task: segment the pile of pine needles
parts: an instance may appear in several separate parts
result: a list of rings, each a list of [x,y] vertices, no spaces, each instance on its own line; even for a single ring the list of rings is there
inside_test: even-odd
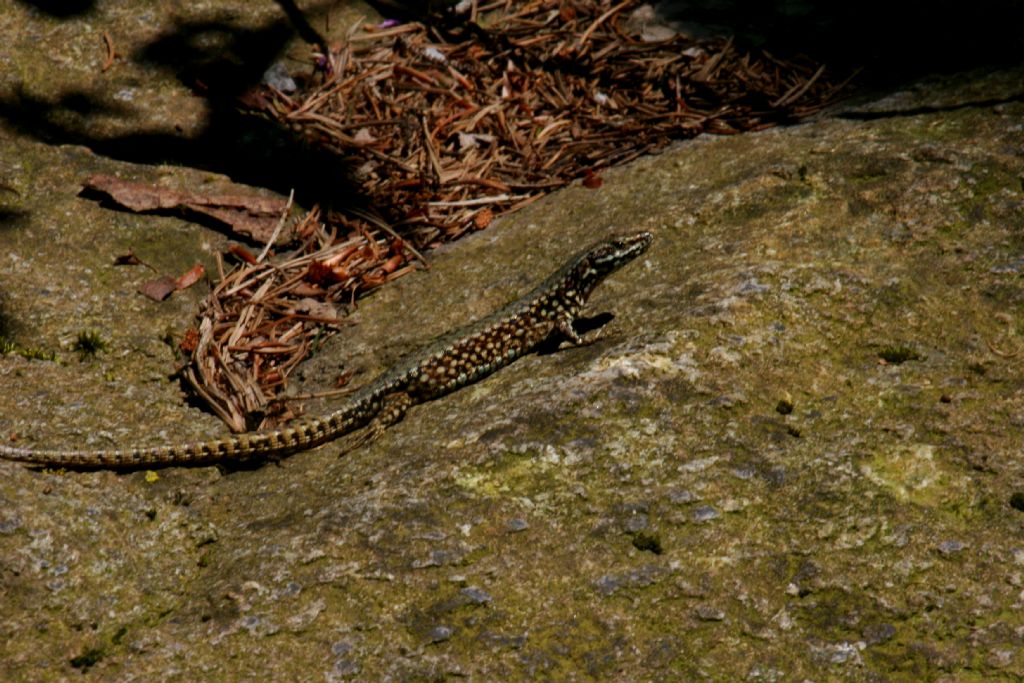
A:
[[[354,184],[373,211],[309,213],[294,230],[292,248],[271,260],[236,249],[237,265],[223,276],[182,347],[193,355],[185,374],[199,395],[236,431],[267,427],[293,415],[279,399],[289,374],[329,329],[344,323],[340,310],[361,294],[413,269],[422,251],[488,226],[496,216],[522,207],[553,190],[579,180],[587,187],[600,188],[600,171],[701,133],[734,134],[794,122],[832,103],[841,87],[822,66],[806,58],[781,59],[768,53],[738,50],[731,39],[696,40],[679,34],[663,40],[646,40],[635,16],[640,0],[611,3],[599,0],[498,0],[484,4],[473,3],[471,14],[427,25],[417,23],[356,27],[342,46],[317,50],[303,89],[290,95],[267,85],[247,97],[245,105],[344,159]]]

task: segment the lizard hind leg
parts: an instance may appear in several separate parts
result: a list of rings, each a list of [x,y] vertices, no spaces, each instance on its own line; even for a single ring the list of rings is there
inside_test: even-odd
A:
[[[361,447],[375,440],[383,434],[387,428],[399,422],[413,402],[409,394],[403,391],[392,394],[386,397],[379,411],[373,419],[369,422],[365,428],[351,438],[341,452],[339,456]]]

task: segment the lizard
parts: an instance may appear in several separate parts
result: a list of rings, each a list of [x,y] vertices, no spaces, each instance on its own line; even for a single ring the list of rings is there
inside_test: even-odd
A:
[[[101,450],[37,450],[0,444],[0,458],[39,466],[78,469],[129,469],[237,461],[253,458],[276,458],[318,446],[366,426],[369,439],[377,436],[389,426],[401,420],[410,406],[438,398],[490,375],[554,336],[576,345],[587,344],[572,327],[591,293],[606,277],[645,252],[654,239],[650,232],[638,232],[605,239],[583,250],[526,295],[467,327],[446,335],[407,362],[401,362],[356,393],[335,411],[272,431],[245,433],[211,441]]]

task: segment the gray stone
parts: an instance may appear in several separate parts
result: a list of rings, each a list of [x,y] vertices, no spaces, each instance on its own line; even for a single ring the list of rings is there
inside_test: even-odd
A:
[[[483,680],[621,677],[654,662],[662,679],[885,680],[911,675],[922,680],[1024,678],[1020,641],[1021,510],[1012,505],[1024,476],[1021,230],[1024,220],[1024,72],[1019,67],[948,76],[833,111],[804,124],[747,135],[696,138],[603,174],[602,188],[568,187],[430,256],[432,265],[364,298],[352,322],[305,364],[297,393],[328,389],[341,366],[367,379],[432,339],[519,296],[580,246],[613,231],[651,229],[657,240],[645,256],[597,289],[588,312],[615,314],[596,344],[524,358],[472,388],[416,408],[375,442],[345,452],[338,442],[257,469],[175,468],[136,473],[35,471],[0,462],[0,621],[3,625],[0,680],[60,680],[90,674],[97,680],[431,680],[457,675]],[[198,285],[157,304],[135,293],[147,270],[111,263],[130,249],[163,272],[182,273],[199,260],[213,274],[223,235],[175,217],[117,212],[79,194],[83,178],[101,172],[181,189],[240,190],[223,172],[116,159],[146,140],[202,141],[212,113],[172,69],[141,58],[167,34],[199,46],[231,37],[273,35],[285,21],[277,3],[217,0],[212,3],[92,3],[88,15],[54,18],[31,3],[6,3],[0,78],[4,114],[0,153],[0,336],[57,353],[59,363],[0,356],[0,437],[23,445],[85,448],[221,437],[223,424],[184,401],[167,335],[181,335],[205,294]],[[69,347],[83,327],[100,331],[110,350],[81,363]],[[658,556],[634,547],[629,518],[657,531]],[[339,31],[356,10],[345,5],[316,20]],[[121,58],[105,73],[101,31],[109,31]],[[921,357],[894,365],[879,354],[909,348]],[[782,395],[793,396],[793,413],[775,412]],[[309,48],[294,44],[286,56],[304,60]],[[335,403],[320,399],[306,409],[323,413]]]

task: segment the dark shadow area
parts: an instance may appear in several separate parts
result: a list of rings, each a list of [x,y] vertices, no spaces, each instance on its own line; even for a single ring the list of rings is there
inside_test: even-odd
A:
[[[40,12],[56,18],[67,18],[86,14],[94,8],[95,0],[19,0],[19,4],[33,8]]]
[[[455,0],[367,0],[368,4],[372,6],[382,17],[404,21],[423,21],[432,17],[437,18],[446,13],[447,9],[456,4]]]
[[[277,4],[279,5],[300,38],[309,44],[320,45],[326,45],[326,39],[313,26],[302,11],[293,0],[277,0]]]
[[[867,112],[859,111],[841,112],[837,116],[844,119],[866,121],[896,117],[910,117],[943,112],[949,112],[967,108],[992,107],[1005,104],[1024,101],[1024,84],[1022,84],[1021,94],[1015,97],[998,99],[972,100],[945,107],[931,106],[917,107],[895,111],[873,111]]]
[[[70,472],[93,472],[101,470],[110,470],[116,474],[126,476],[140,471],[173,468],[186,468],[191,469],[216,466],[225,476],[234,472],[253,471],[277,461],[264,457],[253,457],[248,459],[228,462],[173,462],[132,465],[112,466],[108,464],[97,464],[91,465],[68,463],[59,465],[59,469]],[[22,463],[27,469],[38,472],[56,469],[58,466],[33,463]],[[282,460],[290,455],[277,459]]]
[[[298,32],[307,40],[321,38],[293,3],[281,1],[287,16],[256,29],[246,29],[222,22],[199,22],[181,23],[171,32],[165,34],[134,56],[138,61],[169,72],[209,103],[211,112],[207,129],[197,139],[183,140],[175,136],[149,136],[144,140],[129,138],[96,143],[98,152],[131,161],[152,161],[131,158],[132,150],[141,149],[161,162],[187,165],[226,174],[238,182],[270,188],[286,196],[294,187],[299,204],[327,203],[342,198],[351,201],[354,190],[348,182],[348,168],[341,159],[322,150],[312,148],[274,123],[239,111],[239,97],[258,84],[286,43]]]
[[[12,209],[0,208],[0,231],[19,229],[27,227],[29,223],[29,219],[30,212],[22,210]]]
[[[573,324],[573,328],[577,334],[586,339],[587,335],[608,324],[616,316],[608,311],[597,315],[576,318]],[[554,333],[535,347],[534,352],[540,355],[547,355],[559,352],[562,344],[566,340],[561,333]]]
[[[12,335],[12,330],[13,326],[9,316],[6,312],[3,291],[2,292],[3,285],[1,280],[0,282],[0,340],[9,339]]]
[[[7,275],[0,270],[0,343],[13,341],[26,331],[24,322],[13,316],[10,310],[10,303],[7,292]],[[4,358],[4,354],[0,352],[0,358]]]
[[[835,3],[822,0],[776,0],[772,2],[705,0],[667,0],[656,4],[664,16],[720,34],[735,34],[740,42],[781,54],[804,53],[841,72],[863,69],[857,82],[876,89],[894,87],[929,74],[961,72],[983,67],[1019,64],[1024,56],[1024,3],[1013,0],[981,0],[969,3],[944,0],[905,2],[884,2],[880,0]]]
[[[56,123],[54,119],[69,118],[82,118],[99,115],[116,115],[128,117],[132,116],[132,111],[123,104],[99,100],[85,92],[66,92],[55,102],[41,100],[28,95],[19,85],[11,97],[0,100],[0,117],[18,132],[38,139],[45,142],[87,144],[95,140],[64,123]]]
[[[145,132],[100,139],[88,132],[86,122],[79,126],[65,121],[103,113],[132,117],[133,111],[119,103],[98,99],[85,92],[65,93],[58,101],[45,101],[20,93],[14,98],[0,101],[0,117],[17,132],[51,144],[75,144],[87,147],[97,154],[119,160],[150,165],[163,164],[184,166],[224,174],[238,182],[269,188],[285,196],[294,188],[297,203],[307,205],[341,197],[352,199],[346,194],[348,166],[336,156],[309,146],[271,121],[240,113],[229,96],[222,95],[211,99],[211,112],[207,126],[199,136],[192,138],[165,132]],[[189,73],[204,84],[203,70]]]
[[[238,98],[258,84],[289,39],[298,34],[310,43],[323,41],[312,20],[291,0],[277,0],[282,15],[258,27],[244,27],[231,20],[181,22],[130,57],[160,72],[170,73],[210,105],[207,127],[195,138],[160,130],[100,139],[89,132],[89,119],[99,114],[132,117],[131,105],[100,99],[86,91],[68,92],[55,102],[35,99],[23,92],[0,101],[0,117],[19,132],[53,144],[80,144],[103,156],[136,163],[181,165],[226,175],[239,182],[269,188],[285,196],[294,187],[299,205],[367,206],[350,179],[350,170],[344,159],[297,139],[273,122],[239,112]],[[802,52],[829,65],[841,76],[861,67],[860,87],[879,92],[927,74],[1020,63],[1024,50],[1024,3],[988,0],[967,4],[943,0],[927,3],[837,3],[791,0],[768,2],[714,0],[675,0],[658,4],[662,12],[682,26],[706,34],[736,34],[738,45],[761,47],[781,56]],[[64,3],[21,0],[23,4],[54,16],[76,17],[93,9],[93,2]],[[389,0],[379,8],[392,17],[413,6],[412,12],[422,14],[418,4]],[[333,4],[326,1],[315,10],[320,14]]]
[[[135,163],[181,165],[226,175],[238,182],[269,188],[285,196],[294,188],[299,205],[334,204],[364,205],[348,181],[349,170],[343,159],[305,144],[273,122],[240,112],[238,97],[261,82],[263,75],[296,32],[309,41],[321,38],[293,1],[279,0],[285,16],[255,28],[246,28],[229,21],[180,22],[130,58],[153,69],[169,73],[208,102],[210,112],[206,128],[195,138],[163,131],[99,138],[89,131],[89,118],[99,115],[133,117],[132,105],[99,98],[86,91],[65,92],[57,101],[40,100],[22,92],[0,101],[0,117],[19,133],[53,144],[80,144],[103,156]]]
[[[14,209],[0,208],[0,238],[6,232],[25,228],[29,223],[30,211]],[[3,272],[0,270],[0,340],[11,339],[15,333],[15,320],[7,313],[6,300],[6,285]],[[0,198],[4,191],[0,188]]]

